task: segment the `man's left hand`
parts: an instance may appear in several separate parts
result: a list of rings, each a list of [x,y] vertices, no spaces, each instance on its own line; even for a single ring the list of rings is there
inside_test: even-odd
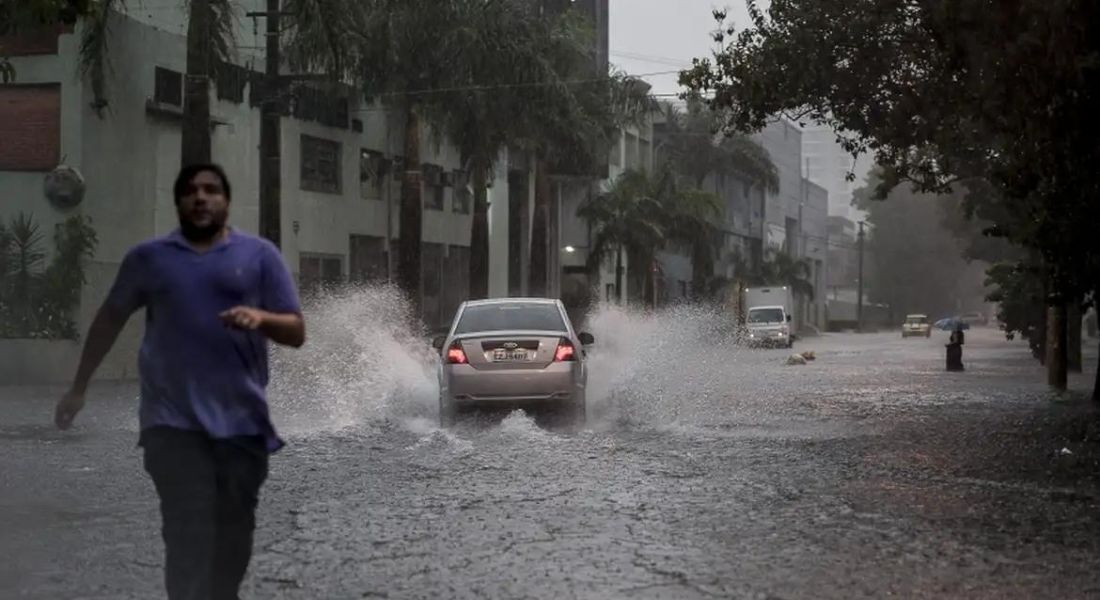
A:
[[[255,308],[244,306],[237,306],[221,313],[219,316],[226,325],[239,329],[248,330],[256,330],[263,326],[266,316],[265,312]]]

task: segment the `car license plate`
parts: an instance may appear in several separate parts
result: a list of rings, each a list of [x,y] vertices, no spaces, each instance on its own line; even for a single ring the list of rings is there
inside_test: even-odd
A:
[[[524,349],[509,350],[503,349],[498,349],[493,351],[493,358],[494,362],[524,362],[532,359],[532,354]]]

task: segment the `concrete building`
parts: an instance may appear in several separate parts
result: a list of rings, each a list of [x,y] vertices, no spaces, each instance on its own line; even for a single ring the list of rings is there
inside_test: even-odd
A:
[[[828,254],[829,277],[827,283],[828,288],[845,288],[854,286],[858,279],[857,224],[843,216],[829,216],[828,223],[830,244]]]
[[[623,255],[623,293],[618,295],[615,259],[610,255],[601,263],[594,277],[587,267],[595,233],[586,221],[577,216],[578,209],[589,199],[607,191],[615,180],[624,172],[630,170],[651,171],[653,167],[653,126],[650,121],[641,125],[625,128],[610,150],[605,179],[559,176],[555,178],[554,187],[558,205],[557,218],[560,225],[556,237],[556,246],[550,254],[560,261],[556,270],[561,276],[556,290],[567,303],[584,305],[593,301],[615,303],[621,298],[623,304],[641,291],[629,288],[629,256]]]
[[[810,282],[813,286],[814,294],[812,299],[804,299],[802,321],[819,329],[825,329],[825,292],[829,269],[828,262],[828,251],[830,244],[828,225],[828,211],[829,195],[825,188],[804,179],[805,193],[805,201],[802,206],[799,218],[802,239],[800,256],[810,265]]]
[[[765,204],[764,243],[766,249],[784,252],[793,257],[806,260],[811,267],[810,280],[816,291],[822,290],[827,279],[827,261],[828,235],[827,221],[829,197],[826,189],[809,181],[805,176],[802,132],[799,127],[785,119],[779,119],[771,122],[754,137],[768,152],[777,168],[779,177],[778,193],[768,194]],[[824,296],[816,292],[813,299],[800,298],[796,316],[796,328],[801,329],[808,324],[820,329],[824,326]]]
[[[829,214],[857,221],[863,218],[860,211],[852,206],[852,195],[855,190],[863,186],[873,164],[872,156],[864,154],[855,160],[837,141],[837,134],[832,128],[819,125],[813,125],[802,129],[803,157],[807,167],[807,178],[826,189],[830,197]],[[850,172],[856,178],[850,182],[847,178]]]
[[[0,197],[0,220],[21,212],[32,215],[44,233],[72,214],[90,216],[100,238],[75,319],[82,333],[105,295],[126,250],[144,239],[170,232],[177,224],[170,188],[180,166],[180,124],[185,56],[184,13],[174,8],[145,12],[135,4],[128,15],[112,14],[106,106],[96,107],[90,85],[78,75],[79,30],[45,37],[43,44],[14,52],[18,83],[0,86]],[[282,119],[282,252],[305,294],[327,281],[384,281],[391,272],[396,248],[402,120],[375,106],[364,105],[351,90],[320,90],[296,87],[293,114]],[[433,143],[429,131],[424,131],[419,160],[424,171],[423,283],[424,317],[429,326],[446,322],[466,294],[471,220],[471,194],[454,148]],[[212,91],[212,157],[226,168],[234,184],[231,223],[246,231],[258,231],[260,112],[258,107],[262,58],[249,49],[262,47],[250,24],[242,21],[237,40],[242,48],[235,63],[219,69]],[[513,291],[510,267],[517,248],[508,231],[515,214],[530,214],[531,189],[513,184],[514,161],[502,160],[490,191],[490,295],[503,296]],[[80,350],[76,341],[0,340],[0,382],[65,380],[71,376]],[[60,163],[83,172],[87,190],[81,205],[65,211],[51,206],[42,195],[44,175]],[[100,373],[105,379],[134,376],[134,354],[143,319],[134,318]],[[247,0],[243,9],[262,9],[263,0]]]

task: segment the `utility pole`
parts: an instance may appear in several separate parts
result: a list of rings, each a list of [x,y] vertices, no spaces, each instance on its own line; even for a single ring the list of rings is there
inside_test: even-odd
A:
[[[865,237],[864,228],[865,222],[859,221],[858,244],[858,278],[857,313],[857,332],[863,332],[863,301],[864,279],[864,241]]]
[[[267,18],[266,25],[265,81],[261,106],[260,155],[259,181],[260,185],[259,220],[260,235],[281,248],[281,122],[284,101],[280,74],[281,52],[280,24],[281,19],[280,0],[267,0],[267,10],[263,12],[250,12],[246,15],[253,18],[262,17]]]

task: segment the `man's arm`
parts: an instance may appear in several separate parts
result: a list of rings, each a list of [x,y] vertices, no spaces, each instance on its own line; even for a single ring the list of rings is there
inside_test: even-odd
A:
[[[260,322],[255,325],[263,334],[276,343],[297,348],[301,347],[305,341],[305,325],[300,301],[293,278],[278,249],[267,243],[262,254],[262,282],[260,310]]]
[[[305,343],[305,328],[303,316],[296,313],[287,313],[283,314],[273,313],[266,313],[259,329],[270,339],[279,344],[299,348]]]
[[[85,403],[84,397],[92,377],[116,341],[130,316],[145,303],[143,285],[145,272],[142,260],[137,252],[131,251],[124,259],[108,297],[95,316],[88,332],[77,371],[70,389],[57,404],[55,414],[55,424],[61,429],[68,429]]]
[[[301,347],[305,340],[305,329],[303,317],[298,313],[276,313],[252,307],[238,306],[224,312],[219,315],[225,323],[229,326],[244,330],[257,330],[276,343],[297,348]]]
[[[122,314],[105,303],[98,311],[89,329],[72,387],[73,391],[84,394],[93,375],[113,346],[126,323],[129,315]]]

